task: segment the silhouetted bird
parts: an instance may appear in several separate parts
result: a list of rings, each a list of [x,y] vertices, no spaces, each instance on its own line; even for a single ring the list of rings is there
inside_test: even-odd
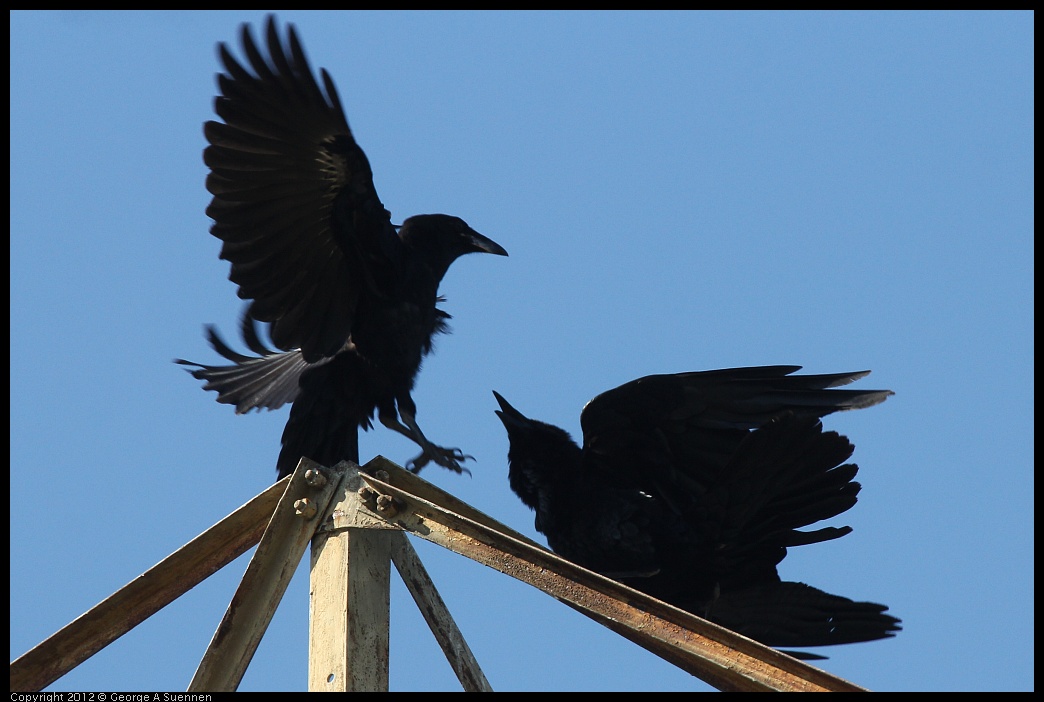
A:
[[[219,75],[215,112],[225,122],[207,121],[204,160],[210,170],[206,185],[213,198],[206,212],[214,221],[210,232],[222,241],[221,258],[231,262],[230,280],[238,285],[238,296],[252,301],[243,317],[243,340],[259,357],[249,357],[235,352],[208,326],[210,345],[233,365],[213,366],[178,360],[197,369],[191,373],[239,413],[293,403],[277,464],[279,478],[292,472],[302,455],[329,466],[343,459],[358,461],[358,428],[369,429],[375,412],[381,423],[418,443],[422,452],[407,465],[416,472],[431,460],[459,474],[464,453],[432,444],[420,430],[411,393],[424,356],[431,352],[433,335],[447,331],[448,314],[437,308],[439,283],[457,257],[475,251],[507,256],[503,247],[472,229],[460,218],[442,214],[416,215],[396,227],[377,194],[369,162],[350,131],[337,91],[324,68],[321,87],[315,79],[293,26],[288,26],[288,44],[282,43],[275,19],[269,15],[266,27],[267,54],[254,40],[249,25],[243,25],[241,39],[248,66],[241,65],[222,42],[218,48],[226,73]],[[277,352],[260,343],[254,320],[270,323],[269,334]]]
[[[561,428],[525,417],[494,391],[509,439],[509,481],[512,489],[536,514],[535,525],[556,554],[772,647],[809,647],[859,642],[894,636],[901,621],[885,613],[887,606],[832,595],[802,583],[781,581],[776,569],[789,547],[836,539],[852,531],[849,527],[801,529],[844,512],[854,505],[861,485],[853,480],[858,466],[844,463],[854,450],[847,438],[823,429],[819,418],[833,412],[868,407],[884,401],[891,390],[836,390],[869,372],[792,376],[799,366],[768,366],[642,377],[596,396],[581,412],[582,448]],[[815,654],[793,653],[801,658],[821,658]]]

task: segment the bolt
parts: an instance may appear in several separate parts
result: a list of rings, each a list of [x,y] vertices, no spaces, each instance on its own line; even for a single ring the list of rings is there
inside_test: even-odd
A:
[[[311,519],[317,514],[317,509],[314,503],[306,497],[295,501],[294,506],[296,514],[306,519]]]
[[[320,471],[316,469],[308,469],[305,474],[305,480],[308,485],[314,488],[321,488],[326,484],[327,480],[326,476]]]
[[[376,505],[377,511],[384,516],[389,518],[395,516],[398,511],[394,497],[387,495],[381,495],[377,498]]]

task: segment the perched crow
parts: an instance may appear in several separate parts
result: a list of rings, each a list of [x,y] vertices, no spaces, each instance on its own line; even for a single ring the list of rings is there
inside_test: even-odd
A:
[[[885,606],[831,595],[803,583],[781,581],[776,569],[789,547],[836,539],[852,531],[849,527],[804,528],[843,513],[855,504],[860,485],[854,481],[858,466],[844,463],[854,450],[847,438],[823,429],[820,418],[833,412],[868,407],[884,401],[892,391],[833,389],[863,377],[869,372],[792,376],[799,366],[768,366],[642,377],[596,396],[581,412],[582,448],[561,428],[527,418],[494,391],[509,439],[509,480],[512,490],[536,513],[535,528],[546,536],[550,548],[563,557],[772,647],[800,647],[833,645],[891,637],[901,627]],[[821,658],[813,654],[796,653],[801,658]]]
[[[248,64],[240,64],[223,43],[218,47],[226,72],[219,75],[215,112],[224,122],[206,121],[204,160],[210,171],[205,185],[213,197],[206,213],[213,219],[212,234],[222,241],[221,258],[231,263],[230,280],[238,285],[238,296],[251,301],[243,318],[242,338],[258,358],[235,353],[210,326],[206,329],[211,344],[232,365],[214,366],[179,360],[224,403],[234,404],[238,413],[293,403],[277,464],[279,478],[292,472],[302,455],[329,466],[343,459],[358,461],[358,428],[369,429],[375,412],[381,423],[418,443],[422,452],[407,465],[416,472],[431,461],[459,473],[466,456],[459,450],[434,446],[420,430],[411,393],[424,356],[432,351],[433,335],[447,331],[448,314],[437,308],[439,283],[457,257],[475,251],[507,256],[503,247],[472,229],[460,218],[442,214],[416,215],[395,226],[376,192],[370,165],[350,130],[335,86],[324,68],[317,83],[292,25],[284,45],[273,16],[267,18],[265,48],[254,41],[249,25],[242,25],[241,40]],[[254,321],[267,322],[274,351],[261,343]]]

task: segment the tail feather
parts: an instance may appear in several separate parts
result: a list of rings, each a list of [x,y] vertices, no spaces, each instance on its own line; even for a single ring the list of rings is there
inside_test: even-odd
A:
[[[232,349],[222,338],[213,326],[206,326],[206,336],[212,348],[225,359],[232,361],[232,365],[208,365],[176,358],[175,363],[195,368],[187,369],[194,378],[206,381],[202,389],[217,391],[219,403],[235,405],[237,414],[263,409],[274,410],[297,399],[301,374],[307,369],[325,362],[309,363],[305,361],[300,350],[278,352],[268,348],[261,342],[253,319],[245,314],[240,328],[244,342],[258,357],[247,356]]]
[[[871,602],[857,602],[842,596],[833,595],[803,583],[784,581],[721,594],[707,609],[707,619],[773,647],[802,647],[836,645],[869,641],[893,637],[901,628],[901,620],[887,613],[887,606]]]

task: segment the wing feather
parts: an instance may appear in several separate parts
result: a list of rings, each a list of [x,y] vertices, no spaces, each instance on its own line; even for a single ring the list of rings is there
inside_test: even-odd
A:
[[[281,350],[300,348],[304,360],[310,362],[336,354],[349,340],[359,306],[370,296],[385,293],[374,285],[393,285],[401,242],[377,194],[368,160],[350,131],[339,96],[326,70],[319,85],[293,26],[287,26],[285,42],[274,18],[270,16],[263,31],[263,45],[256,41],[248,24],[243,26],[240,38],[244,61],[238,60],[224,43],[219,46],[219,58],[225,70],[218,77],[219,93],[213,105],[219,120],[206,122],[204,161],[210,170],[206,184],[213,198],[206,212],[214,221],[210,232],[223,242],[221,258],[230,262],[230,277],[242,299],[252,300],[250,315],[271,325],[272,342]],[[380,266],[380,276],[367,269]]]

